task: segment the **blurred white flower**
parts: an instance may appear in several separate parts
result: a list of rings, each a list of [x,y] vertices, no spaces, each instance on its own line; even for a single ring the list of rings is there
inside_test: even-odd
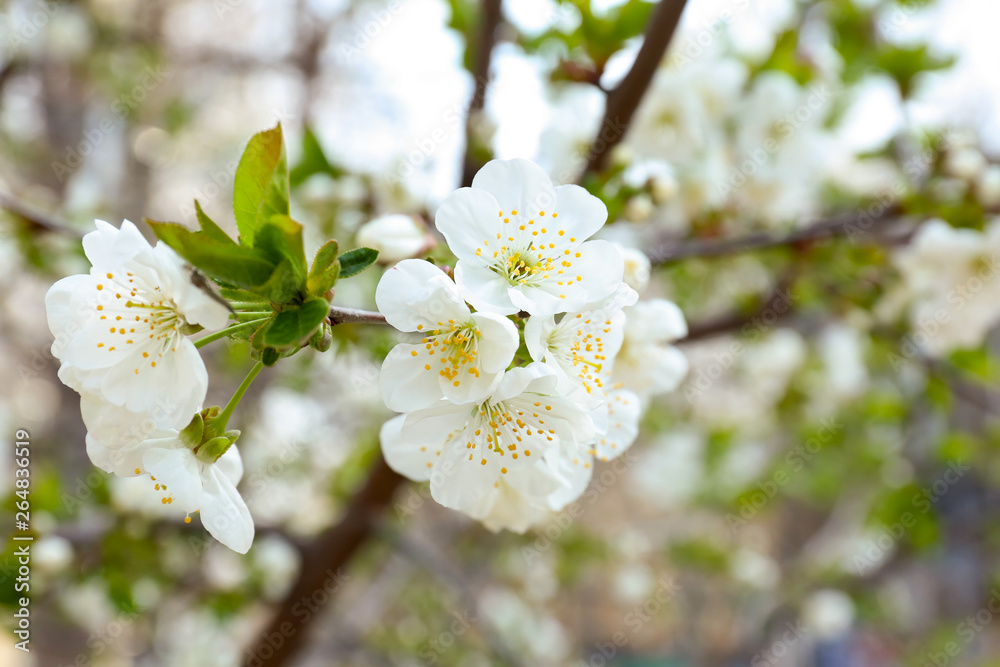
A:
[[[992,208],[1000,205],[1000,165],[990,165],[983,170],[979,177],[976,187],[977,194],[981,202],[984,206]]]
[[[379,260],[388,264],[415,257],[425,252],[433,246],[434,242],[425,225],[414,216],[398,214],[377,217],[361,226],[356,235],[356,241],[359,246],[369,247],[379,251]]]
[[[403,332],[421,332],[424,336],[420,344],[398,344],[386,357],[380,375],[380,387],[383,399],[390,409],[402,412],[430,407],[444,397],[456,404],[480,402],[487,398],[500,382],[518,347],[519,337],[516,327],[504,317],[487,312],[471,313],[454,282],[436,266],[424,260],[403,260],[383,275],[376,290],[376,303],[390,325]]]
[[[940,356],[954,349],[974,347],[982,343],[989,329],[1000,320],[1000,218],[996,218],[982,231],[954,228],[941,220],[932,220],[922,225],[909,246],[896,254],[895,263],[901,273],[911,302],[910,319],[912,330],[909,343],[934,356]]]
[[[651,273],[651,263],[648,256],[642,251],[619,244],[615,244],[624,259],[624,269],[623,282],[637,292],[642,292],[649,284]]]
[[[38,568],[40,572],[54,573],[64,570],[72,561],[74,555],[72,545],[68,540],[57,535],[47,535],[37,540],[32,547],[31,552],[32,561]]]
[[[194,344],[186,335],[189,325],[201,325],[213,330],[225,326],[229,310],[193,284],[182,259],[162,242],[152,248],[134,225],[126,219],[120,230],[105,222],[97,221],[97,230],[84,236],[83,247],[93,266],[89,274],[70,276],[55,283],[48,292],[45,300],[49,326],[55,338],[51,353],[60,360],[59,378],[74,390],[100,396],[105,401],[138,412],[148,412],[160,427],[183,428],[205,399],[208,381],[207,370]]]
[[[662,298],[637,303],[625,311],[626,319],[624,340],[620,351],[614,362],[613,380],[644,399],[651,395],[672,391],[678,387],[688,372],[688,363],[684,354],[670,343],[687,336],[687,325],[682,312],[674,303]]]
[[[436,224],[459,260],[455,268],[456,281],[469,302],[478,309],[508,315],[523,310],[533,315],[549,315],[582,308],[585,304],[601,300],[614,292],[621,280],[623,270],[621,257],[608,242],[586,240],[604,225],[608,212],[602,201],[576,185],[552,186],[550,179],[540,167],[526,160],[492,160],[478,172],[471,187],[454,191],[437,211]]]
[[[851,597],[842,591],[831,589],[824,589],[815,592],[806,599],[802,612],[805,625],[813,630],[820,639],[832,640],[841,637],[851,628],[855,615],[855,606]]]
[[[865,348],[861,333],[854,327],[844,324],[834,324],[824,330],[818,340],[819,352],[826,371],[826,380],[825,385],[833,399],[838,402],[855,398],[867,389],[869,378],[864,356]]]

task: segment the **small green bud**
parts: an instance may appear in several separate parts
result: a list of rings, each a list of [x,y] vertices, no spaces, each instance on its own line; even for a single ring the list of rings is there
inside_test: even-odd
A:
[[[213,463],[225,453],[232,445],[234,441],[225,436],[221,436],[210,439],[195,450],[195,454],[198,459],[205,463]]]
[[[332,346],[333,340],[331,327],[328,322],[324,322],[313,334],[310,338],[309,345],[320,352],[327,352]]]
[[[260,359],[264,365],[269,367],[274,365],[277,363],[281,356],[277,349],[273,347],[266,347],[261,351]]]
[[[201,444],[205,426],[203,413],[197,413],[192,419],[186,427],[180,432],[179,437],[181,441],[189,448],[193,449]]]

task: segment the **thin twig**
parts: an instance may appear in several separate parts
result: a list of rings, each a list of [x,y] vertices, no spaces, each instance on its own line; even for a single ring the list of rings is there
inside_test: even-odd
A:
[[[4,209],[28,223],[34,230],[38,230],[66,235],[77,238],[82,238],[83,232],[62,221],[31,208],[7,193],[0,192],[0,209]]]
[[[630,70],[617,87],[608,94],[604,116],[600,125],[601,130],[591,146],[588,163],[579,180],[583,180],[587,175],[599,172],[603,168],[607,155],[624,137],[634,114],[645,94],[671,42],[687,0],[661,0],[654,11],[646,30],[643,43]]]
[[[665,264],[696,257],[715,257],[827,239],[839,236],[856,236],[863,241],[875,241],[878,236],[871,233],[873,226],[881,226],[898,219],[902,209],[897,205],[889,205],[878,215],[856,214],[846,214],[808,226],[790,233],[759,232],[729,239],[687,241],[675,244],[664,244],[647,252],[652,264]]]
[[[328,322],[332,326],[349,323],[380,324],[387,324],[385,316],[377,312],[341,307],[331,307]]]
[[[463,161],[463,172],[461,184],[464,188],[471,186],[474,176],[482,166],[481,162],[476,158],[477,124],[485,103],[492,57],[497,37],[497,30],[502,19],[502,0],[482,0],[482,18],[475,59],[473,63],[474,91],[467,111],[465,132],[466,148]]]

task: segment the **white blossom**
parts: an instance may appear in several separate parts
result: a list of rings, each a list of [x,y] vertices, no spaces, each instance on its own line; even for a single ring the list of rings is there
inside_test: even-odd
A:
[[[135,226],[126,219],[120,230],[103,221],[97,221],[97,230],[84,236],[83,247],[93,266],[89,274],[69,276],[55,283],[45,296],[49,327],[55,337],[51,353],[60,360],[59,379],[77,391],[98,395],[105,401],[137,412],[154,411],[162,427],[182,428],[203,403],[209,383],[205,366],[193,342],[185,334],[191,324],[218,330],[227,323],[229,309],[195,286],[181,258],[163,243],[151,247]]]
[[[487,398],[500,381],[519,344],[518,331],[508,319],[491,313],[470,311],[453,281],[437,267],[423,260],[404,260],[384,274],[376,290],[376,299],[379,309],[391,325],[403,332],[419,332],[424,336],[419,344],[402,343],[393,348],[385,359],[380,376],[380,386],[385,403],[389,408],[400,412],[430,407],[444,397],[457,404],[478,402]]]
[[[473,511],[503,481],[530,498],[544,498],[570,482],[560,475],[561,457],[573,456],[573,449],[591,440],[596,435],[592,419],[575,401],[558,395],[556,389],[558,379],[554,371],[544,364],[536,362],[507,372],[493,394],[477,405],[456,405],[444,400],[430,408],[411,412],[388,420],[381,430],[382,449],[387,462],[394,470],[416,481],[430,481],[431,494],[441,505],[468,512]]]
[[[437,211],[436,223],[458,260],[455,270],[456,281],[468,301],[479,310],[508,315],[524,310],[533,315],[549,315],[576,309],[609,296],[621,282],[623,266],[621,257],[608,242],[587,240],[605,224],[608,210],[601,201],[577,185],[552,186],[550,179],[540,167],[526,160],[492,160],[478,172],[471,188],[462,188],[452,193]]]
[[[663,299],[641,301],[625,311],[624,341],[614,364],[613,378],[616,383],[621,382],[626,388],[642,397],[672,391],[678,387],[688,372],[688,362],[684,354],[670,343],[687,336],[687,325],[682,312],[674,303]]]
[[[409,258],[415,257],[429,249],[433,244],[433,238],[429,235],[426,227],[414,216],[399,214],[392,214],[376,218],[362,225],[357,232],[356,239],[358,245],[373,248],[379,252],[379,260],[390,264]]]
[[[954,228],[941,220],[932,220],[922,225],[910,245],[895,256],[895,262],[902,275],[911,304],[910,315],[913,341],[931,355],[938,356],[958,348],[976,347],[982,343],[989,329],[1000,320],[1000,218],[993,220],[984,231]]]
[[[236,487],[243,474],[242,460],[236,447],[230,446],[216,461],[204,461],[183,442],[179,430],[159,428],[150,416],[105,403],[93,396],[84,395],[81,400],[81,409],[88,432],[86,438],[88,456],[97,467],[121,477],[149,476],[150,492],[159,494],[163,505],[175,505],[187,515],[200,511],[203,525],[221,543],[240,553],[246,553],[251,545],[254,533],[254,525],[248,509]]]

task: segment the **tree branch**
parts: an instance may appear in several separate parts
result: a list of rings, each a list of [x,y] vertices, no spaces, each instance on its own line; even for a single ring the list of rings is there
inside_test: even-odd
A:
[[[0,209],[4,209],[26,222],[33,231],[42,231],[56,233],[82,239],[83,232],[72,227],[66,223],[41,212],[34,210],[8,194],[0,192]]]
[[[866,237],[874,226],[880,226],[898,219],[902,209],[897,203],[883,208],[882,212],[876,215],[864,214],[846,214],[785,234],[780,234],[769,232],[760,232],[728,239],[686,241],[674,244],[663,244],[649,251],[648,255],[652,264],[667,264],[690,258],[716,257],[763,249],[814,241],[855,234]]]
[[[601,130],[591,146],[588,163],[579,180],[583,180],[587,175],[599,172],[603,167],[607,156],[613,148],[621,142],[646,91],[669,46],[686,4],[686,0],[660,0],[647,27],[643,43],[631,68],[619,85],[608,94],[605,112],[600,126]]]
[[[262,667],[270,665],[283,665],[293,657],[306,642],[308,622],[318,615],[320,607],[332,598],[346,576],[343,569],[359,549],[372,535],[380,516],[391,501],[397,489],[406,480],[388,467],[379,453],[363,487],[354,495],[341,521],[325,531],[304,548],[299,578],[285,597],[268,627],[258,638],[256,643],[244,657],[245,667]]]
[[[483,165],[476,157],[477,130],[476,126],[485,103],[493,51],[496,43],[497,29],[502,19],[502,0],[482,0],[482,19],[476,53],[472,71],[475,87],[466,116],[465,136],[466,146],[463,164],[462,187],[470,187],[476,173]]]
[[[332,326],[349,323],[378,324],[387,324],[385,316],[377,312],[340,307],[331,307],[328,317],[328,322]]]

